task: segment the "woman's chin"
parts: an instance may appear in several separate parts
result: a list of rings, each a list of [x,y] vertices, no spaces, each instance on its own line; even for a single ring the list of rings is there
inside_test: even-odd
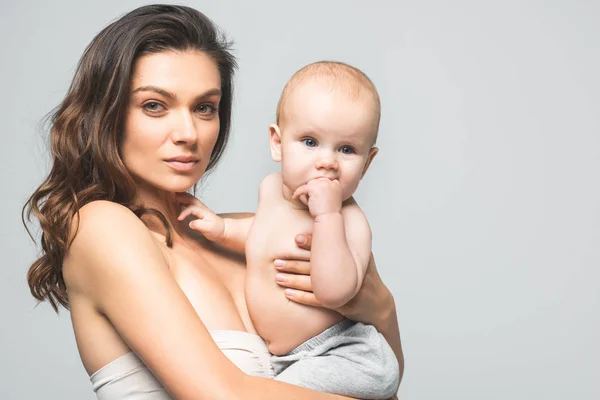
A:
[[[156,188],[162,191],[176,193],[185,192],[189,190],[196,184],[198,180],[196,180],[191,177],[179,177],[169,182],[156,182]]]
[[[196,182],[194,182],[190,184],[180,185],[171,185],[167,188],[164,189],[169,192],[176,193],[186,192],[192,188]]]

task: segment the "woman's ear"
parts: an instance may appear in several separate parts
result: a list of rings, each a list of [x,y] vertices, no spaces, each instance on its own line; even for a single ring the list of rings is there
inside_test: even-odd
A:
[[[378,152],[378,148],[376,147],[372,147],[369,152],[365,165],[362,172],[361,179],[363,178],[366,173],[373,159]]]
[[[278,124],[272,124],[269,126],[270,140],[270,146],[272,158],[275,162],[281,162],[282,158],[281,153],[281,133]]]

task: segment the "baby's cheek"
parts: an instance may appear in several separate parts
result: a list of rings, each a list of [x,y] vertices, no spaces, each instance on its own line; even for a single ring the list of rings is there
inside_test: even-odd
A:
[[[353,182],[351,182],[346,184],[342,184],[342,200],[344,201],[351,197],[354,193],[356,190],[358,185]]]
[[[345,200],[352,196],[358,187],[361,179],[362,169],[358,168],[360,169],[355,169],[344,177],[342,177],[341,184],[342,188],[343,200]]]
[[[293,165],[286,164],[282,171],[282,177],[284,185],[293,192],[299,187],[305,183],[302,178],[299,170],[293,168]]]

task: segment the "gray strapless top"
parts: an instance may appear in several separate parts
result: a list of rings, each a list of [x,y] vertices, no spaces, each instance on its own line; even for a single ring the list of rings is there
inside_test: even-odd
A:
[[[172,400],[173,398],[134,352],[129,352],[111,362],[93,374],[90,378],[98,400]],[[244,372],[250,375],[272,378],[274,373],[271,364],[271,356],[263,340],[257,335],[241,331],[221,330],[214,330],[210,332],[217,345],[230,360]]]

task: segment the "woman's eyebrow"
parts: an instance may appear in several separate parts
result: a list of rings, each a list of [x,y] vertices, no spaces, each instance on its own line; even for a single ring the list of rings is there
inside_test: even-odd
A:
[[[132,94],[139,92],[149,91],[157,93],[174,100],[177,100],[177,95],[164,89],[154,86],[150,85],[148,86],[143,86],[139,87],[132,91]],[[219,88],[214,88],[208,90],[196,97],[201,98],[209,97],[215,95],[221,95],[222,93]]]
[[[138,92],[147,92],[145,91],[155,92],[164,96],[171,99],[176,100],[177,96],[173,93],[161,88],[154,86],[149,85],[151,86],[143,86],[139,87],[132,91],[132,95]]]
[[[198,98],[203,98],[217,95],[221,96],[222,94],[221,90],[218,88],[212,88],[214,89],[210,89],[198,96]]]

